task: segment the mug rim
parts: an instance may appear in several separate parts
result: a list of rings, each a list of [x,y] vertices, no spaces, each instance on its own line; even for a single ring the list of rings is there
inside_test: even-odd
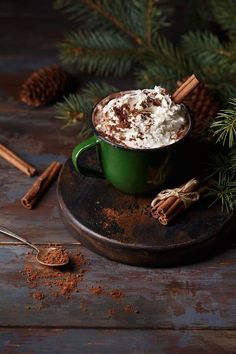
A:
[[[118,143],[109,140],[99,133],[99,131],[95,128],[94,123],[94,117],[95,111],[97,107],[101,102],[107,98],[111,97],[111,99],[116,95],[119,93],[125,94],[134,90],[125,90],[123,91],[118,91],[114,92],[111,94],[102,98],[97,101],[93,107],[92,112],[92,113],[89,120],[90,126],[95,136],[96,136],[105,142],[114,147],[125,150],[129,150],[135,152],[150,152],[162,150],[167,149],[183,141],[189,134],[191,130],[192,126],[192,119],[189,110],[186,105],[185,106],[182,102],[181,105],[185,107],[186,111],[186,115],[188,120],[188,128],[185,134],[179,139],[173,143],[171,144],[158,147],[154,148],[134,148],[122,145]]]

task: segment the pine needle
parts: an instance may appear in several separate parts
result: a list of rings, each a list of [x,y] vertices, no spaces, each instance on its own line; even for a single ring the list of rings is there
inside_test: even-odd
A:
[[[65,120],[66,124],[62,127],[64,128],[80,123],[81,126],[80,137],[88,136],[91,131],[88,122],[88,118],[91,114],[94,106],[98,100],[108,95],[113,92],[118,91],[115,87],[108,84],[104,82],[99,83],[93,82],[89,82],[82,91],[81,93],[77,94],[71,94],[67,97],[64,97],[62,102],[57,103],[55,107],[55,117],[59,119]]]
[[[214,136],[217,136],[217,142],[222,142],[223,145],[227,145],[230,149],[236,141],[236,98],[233,98],[229,100],[229,105],[233,108],[223,110],[218,113],[215,123],[214,121],[211,126],[214,131]]]

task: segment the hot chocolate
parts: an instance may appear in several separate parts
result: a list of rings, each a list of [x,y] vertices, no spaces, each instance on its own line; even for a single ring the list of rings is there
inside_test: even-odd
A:
[[[118,144],[127,148],[144,149],[148,149],[157,148],[173,144],[184,136],[188,128],[187,110],[183,105],[174,103],[166,90],[158,86],[153,89],[134,90],[117,93],[110,96],[101,101],[96,107],[93,118],[93,124],[101,136],[110,141]]]

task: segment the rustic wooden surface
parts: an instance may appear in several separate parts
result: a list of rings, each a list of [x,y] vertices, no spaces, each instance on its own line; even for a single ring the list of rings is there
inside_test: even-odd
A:
[[[225,248],[206,261],[182,267],[158,269],[132,267],[113,262],[94,254],[81,246],[66,230],[60,218],[56,197],[56,185],[52,187],[34,211],[29,211],[21,207],[19,200],[35,179],[27,177],[4,161],[0,159],[0,224],[14,230],[38,245],[54,241],[67,245],[72,251],[79,248],[88,261],[83,281],[79,286],[79,292],[73,293],[71,298],[67,300],[57,299],[50,301],[40,311],[22,272],[28,248],[0,234],[0,354],[31,353],[165,353],[217,353],[236,353],[236,304],[235,300],[236,282],[236,244],[234,240],[225,244]],[[53,107],[33,110],[20,103],[17,94],[20,84],[27,74],[33,70],[56,61],[56,51],[55,44],[61,37],[65,27],[71,26],[58,14],[52,11],[50,1],[43,0],[39,2],[25,1],[0,1],[0,8],[0,142],[6,144],[42,171],[52,160],[65,161],[70,154],[72,147],[77,143],[76,128],[61,131],[62,122],[54,118]],[[119,288],[124,296],[118,300],[108,296],[96,296],[91,293],[91,287],[100,285],[107,291]],[[134,311],[128,312],[124,310],[126,305],[132,305]],[[124,89],[127,83],[123,81],[120,86]]]

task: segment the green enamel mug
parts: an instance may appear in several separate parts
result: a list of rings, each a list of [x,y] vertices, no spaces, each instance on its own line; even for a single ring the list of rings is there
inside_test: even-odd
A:
[[[93,178],[105,178],[116,188],[124,193],[133,194],[141,194],[149,192],[158,188],[166,182],[176,166],[182,143],[187,136],[191,128],[191,119],[187,110],[186,117],[188,124],[183,136],[177,141],[170,145],[157,148],[143,149],[138,149],[125,147],[114,142],[109,141],[96,130],[94,124],[94,118],[97,112],[97,108],[98,104],[105,104],[110,100],[118,95],[130,92],[125,90],[124,92],[114,93],[98,102],[93,111],[90,122],[93,132],[93,136],[82,142],[75,147],[72,153],[72,159],[75,170],[86,176]],[[100,163],[101,171],[91,168],[93,167],[85,166],[80,162],[80,158],[84,152],[94,148],[97,148],[97,155]]]

